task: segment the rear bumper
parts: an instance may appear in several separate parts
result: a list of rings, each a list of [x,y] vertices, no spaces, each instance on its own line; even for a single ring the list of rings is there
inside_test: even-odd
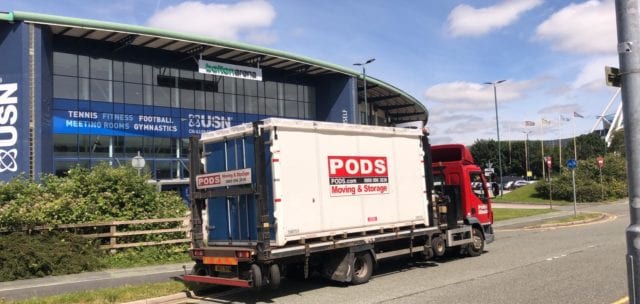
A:
[[[251,282],[246,280],[237,279],[229,278],[223,278],[207,276],[191,275],[182,275],[178,278],[187,282],[193,282],[219,285],[230,286],[247,288],[251,288]]]

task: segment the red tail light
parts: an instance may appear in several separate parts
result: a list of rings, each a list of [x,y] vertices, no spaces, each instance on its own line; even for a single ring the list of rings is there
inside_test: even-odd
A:
[[[203,250],[193,250],[192,253],[193,256],[196,257],[202,257],[204,254]]]
[[[236,251],[236,256],[239,258],[250,258],[251,254],[250,251]]]

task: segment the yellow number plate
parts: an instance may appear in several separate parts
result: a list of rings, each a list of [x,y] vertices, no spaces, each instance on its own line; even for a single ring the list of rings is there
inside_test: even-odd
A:
[[[231,266],[217,265],[215,265],[214,268],[215,271],[220,272],[232,272],[232,270]]]

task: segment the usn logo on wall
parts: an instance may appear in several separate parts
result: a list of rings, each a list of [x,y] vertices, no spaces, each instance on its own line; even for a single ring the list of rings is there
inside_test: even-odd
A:
[[[0,84],[0,173],[7,171],[14,172],[18,171],[18,164],[17,160],[18,150],[14,147],[18,141],[18,132],[15,125],[18,118],[18,109],[17,107],[18,99],[16,95],[18,88],[18,83],[8,83],[6,84]]]

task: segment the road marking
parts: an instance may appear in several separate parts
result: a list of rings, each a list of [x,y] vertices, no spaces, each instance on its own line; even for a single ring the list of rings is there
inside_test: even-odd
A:
[[[626,297],[624,297],[612,303],[613,304],[625,304],[629,303],[629,299],[627,295]]]

